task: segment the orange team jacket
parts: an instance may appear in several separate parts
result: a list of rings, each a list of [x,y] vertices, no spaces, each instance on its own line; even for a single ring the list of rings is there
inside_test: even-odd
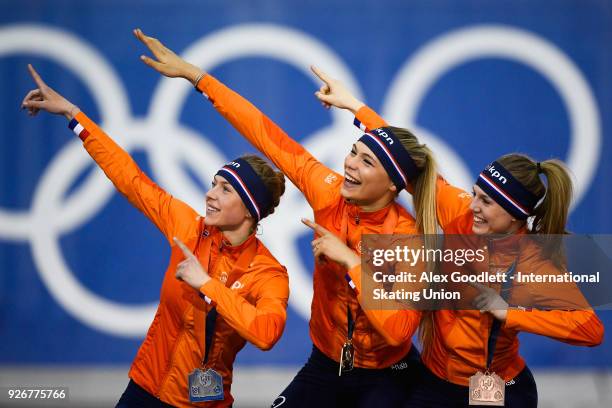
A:
[[[304,195],[314,212],[315,222],[341,237],[342,218],[348,217],[347,243],[355,252],[360,252],[362,234],[381,233],[383,224],[391,210],[397,215],[397,222],[393,232],[399,234],[413,234],[417,232],[414,218],[403,208],[395,202],[380,210],[373,212],[362,212],[357,206],[347,203],[339,193],[344,177],[325,166],[248,101],[210,75],[206,75],[198,84],[198,89],[213,103],[215,108],[247,139],[282,171]],[[359,266],[348,271],[353,281],[358,285],[356,291],[350,288],[345,278],[347,270],[332,262],[315,264],[313,280],[313,298],[311,306],[310,335],[315,346],[331,359],[338,361],[342,347],[347,337],[347,304],[349,304],[355,323],[353,342],[355,353],[355,366],[364,368],[377,369],[388,367],[402,359],[412,347],[410,340],[420,321],[420,312],[411,311],[401,316],[392,315],[384,311],[365,310],[360,307],[359,288],[361,271]]]
[[[162,284],[159,305],[153,321],[132,365],[129,374],[130,378],[147,391],[164,402],[176,406],[230,406],[233,401],[230,391],[232,379],[232,367],[236,355],[248,341],[263,350],[268,350],[278,341],[284,329],[289,291],[287,272],[253,234],[243,244],[232,246],[226,242],[218,229],[206,226],[202,217],[186,204],[171,195],[152,182],[138,167],[134,160],[81,111],[75,118],[86,130],[81,135],[85,148],[115,186],[131,203],[148,217],[166,237],[171,246],[171,256]],[[212,367],[223,376],[225,399],[220,401],[190,404],[188,392],[188,374],[201,365],[204,347],[206,313],[215,305],[218,312],[207,367]],[[211,306],[203,300],[198,291],[175,278],[176,265],[185,258],[179,248],[174,245],[173,237],[177,237],[201,258],[205,241],[212,240],[208,273],[213,278],[200,288],[200,292],[212,300]],[[246,270],[233,271],[233,267],[241,252],[249,245],[256,245],[255,256]],[[230,289],[222,281],[233,282]]]
[[[422,356],[424,364],[437,376],[453,383],[465,386],[469,384],[469,377],[486,368],[487,343],[490,330],[494,318],[489,314],[482,314],[477,310],[440,310],[433,313],[434,325],[434,334],[432,343]],[[515,377],[526,365],[519,353],[518,332],[523,331],[545,336],[573,345],[592,346],[599,345],[603,339],[604,329],[602,323],[592,310],[525,310],[510,308],[505,322],[501,329],[493,358],[491,369],[507,381]],[[451,186],[440,177],[437,183],[436,197],[438,222],[445,234],[472,234],[473,214],[470,208],[471,195],[461,189]],[[387,126],[386,122],[375,112],[366,106],[357,111],[356,118],[369,129]],[[535,272],[556,269],[551,263],[532,259],[523,259],[522,254],[515,270]],[[498,251],[490,249],[486,261],[492,266],[505,268],[511,264],[508,248]],[[542,298],[553,298],[551,294],[541,293],[536,295]],[[510,297],[509,304],[522,305]],[[577,305],[585,305],[584,301],[577,301]],[[527,233],[525,229],[518,233]]]

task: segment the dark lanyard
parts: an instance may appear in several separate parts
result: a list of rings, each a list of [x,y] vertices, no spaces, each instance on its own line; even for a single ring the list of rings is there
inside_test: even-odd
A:
[[[254,241],[246,248],[242,252],[235,263],[233,268],[229,275],[234,279],[229,279],[225,284],[230,287],[238,278],[238,274],[233,272],[241,270],[246,271],[256,254],[256,240],[252,240]],[[207,363],[214,339],[215,328],[218,314],[216,307],[212,307],[206,315],[205,322],[205,344],[204,357],[202,361],[203,365]],[[207,239],[204,245],[203,258],[203,263],[207,268],[208,273],[210,270],[212,235],[205,235]],[[197,257],[200,242],[204,232],[199,234],[194,253]],[[203,296],[200,292],[202,298]]]
[[[347,301],[347,320],[348,324],[347,333],[347,337],[349,341],[352,340],[355,324],[350,308],[350,305]]]
[[[394,204],[391,204],[391,207],[383,224],[382,233],[385,234],[392,234],[397,226],[398,220],[398,215],[397,210]],[[348,240],[348,207],[344,208],[341,226],[341,235],[340,239],[350,248]],[[347,340],[352,340],[355,324],[350,308],[350,304],[347,299]],[[348,284],[346,288],[349,288]]]
[[[204,365],[208,362],[209,354],[214,336],[214,332],[216,320],[218,313],[215,306],[206,314],[205,338],[205,352],[203,362]]]
[[[491,366],[495,350],[497,341],[501,330],[502,322],[494,317],[493,325],[492,323],[488,340],[487,369],[488,370]],[[517,264],[517,260],[515,260],[506,272],[506,279],[503,284],[501,289],[500,294],[503,300],[507,302],[510,294],[510,290],[512,286],[512,280],[510,279],[514,273],[516,269]]]

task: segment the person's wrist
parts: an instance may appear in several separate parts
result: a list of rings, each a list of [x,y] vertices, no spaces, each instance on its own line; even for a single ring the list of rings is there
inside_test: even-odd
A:
[[[205,275],[201,282],[200,287],[204,286],[207,283],[211,280],[211,277],[209,275]]]
[[[347,270],[349,270],[353,268],[361,263],[361,261],[360,257],[351,251],[351,253],[347,255],[345,260],[344,265]]]
[[[197,67],[192,65],[189,65],[186,69],[185,71],[184,78],[191,82],[191,84],[195,87],[197,87],[198,82],[204,77],[206,73],[204,71]]]
[[[509,306],[507,302],[503,302],[500,306],[500,307],[495,310],[494,309],[494,314],[497,319],[503,323],[506,321],[508,312]]]
[[[351,102],[348,108],[354,116],[355,115],[356,115],[359,110],[365,105],[364,103],[356,99],[355,100]]]
[[[80,111],[80,109],[75,105],[70,105],[70,106],[63,114],[68,121],[72,120]]]

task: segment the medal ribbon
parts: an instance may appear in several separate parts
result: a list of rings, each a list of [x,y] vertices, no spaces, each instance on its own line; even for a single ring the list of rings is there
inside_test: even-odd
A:
[[[487,372],[491,366],[496,346],[497,341],[501,330],[502,322],[499,320],[494,318],[490,331],[488,342],[487,364],[486,368]],[[512,281],[510,278],[514,273],[516,269],[517,263],[516,259],[511,265],[506,272],[506,279],[502,285],[500,295],[506,303],[509,297],[511,286],[512,288]]]

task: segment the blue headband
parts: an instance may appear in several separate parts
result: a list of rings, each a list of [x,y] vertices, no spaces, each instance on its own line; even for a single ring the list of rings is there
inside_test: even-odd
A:
[[[528,218],[532,213],[540,198],[532,193],[498,162],[495,161],[486,166],[477,179],[476,184],[488,195],[511,215],[515,218],[523,220]]]
[[[403,146],[400,141],[388,127],[381,127],[370,131],[366,133],[358,140],[366,145],[374,154],[379,160],[392,181],[400,191],[417,178],[420,172],[411,156]]]
[[[272,195],[262,180],[248,162],[243,159],[239,158],[224,165],[216,174],[225,178],[234,188],[237,191],[245,205],[253,217],[258,221],[267,215],[271,209],[273,202]]]

